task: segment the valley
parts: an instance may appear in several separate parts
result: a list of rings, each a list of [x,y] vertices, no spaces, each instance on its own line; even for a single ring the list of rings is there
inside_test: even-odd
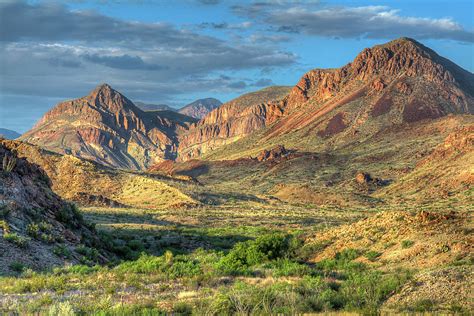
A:
[[[58,103],[33,128],[15,140],[0,139],[1,180],[0,185],[0,312],[17,314],[90,315],[252,315],[332,313],[353,313],[371,315],[398,313],[470,314],[473,310],[474,102],[474,75],[412,39],[402,38],[362,50],[351,63],[337,69],[312,69],[293,87],[273,86],[243,95],[221,105],[217,99],[201,99],[178,113],[163,105],[135,103],[107,84],[101,84],[83,98]]]

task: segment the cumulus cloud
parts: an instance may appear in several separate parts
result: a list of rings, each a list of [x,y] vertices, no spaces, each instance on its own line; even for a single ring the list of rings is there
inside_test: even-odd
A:
[[[123,69],[131,69],[154,70],[163,69],[167,67],[165,67],[154,64],[149,64],[145,63],[141,57],[137,56],[133,56],[126,54],[116,56],[93,54],[86,54],[82,56],[86,60],[95,63],[107,66],[112,68]]]
[[[281,32],[295,32],[328,37],[355,38],[360,37],[375,38],[391,38],[403,36],[408,36],[420,39],[448,39],[466,42],[474,42],[474,32],[466,30],[459,24],[449,18],[436,19],[416,17],[408,17],[400,15],[400,11],[384,6],[365,6],[361,7],[336,7],[322,8],[315,10],[307,10],[301,7],[295,7],[265,12],[265,21]]]
[[[207,28],[221,30],[244,30],[249,28],[252,26],[252,22],[246,21],[245,22],[232,24],[225,22],[218,23],[212,22],[204,22],[200,24],[199,25],[200,28]]]
[[[296,55],[257,43],[228,41],[186,30],[167,23],[149,23],[123,20],[107,16],[94,11],[73,11],[56,2],[0,1],[0,69],[2,80],[2,93],[33,95],[58,95],[59,87],[62,95],[73,96],[98,83],[106,81],[133,94],[141,93],[140,97],[163,95],[184,94],[201,89],[208,89],[220,82],[215,75],[230,70],[235,71],[287,66],[296,62]],[[230,82],[225,83],[223,89],[235,90],[244,86]],[[243,22],[239,24],[224,24],[225,28],[242,27],[249,27],[249,23]]]

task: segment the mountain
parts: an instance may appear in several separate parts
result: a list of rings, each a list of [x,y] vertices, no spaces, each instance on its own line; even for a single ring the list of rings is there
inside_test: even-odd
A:
[[[252,156],[264,149],[271,148],[278,144],[291,148],[308,151],[328,151],[350,144],[356,144],[368,140],[384,130],[406,128],[451,114],[474,114],[474,75],[435,53],[434,51],[411,39],[401,38],[384,44],[365,49],[350,63],[339,69],[314,69],[305,74],[298,83],[283,100],[274,104],[273,108],[278,110],[270,124],[261,124],[253,129],[263,129],[257,133],[253,133],[233,144],[218,148],[213,151],[196,149],[195,153],[205,158],[216,159],[226,159]],[[192,148],[192,141],[183,140],[179,147],[185,158],[189,156],[187,149],[181,147],[185,144]],[[211,119],[212,112],[197,125]],[[213,128],[225,130],[226,126],[221,125]]]
[[[290,92],[290,87],[275,86],[266,88],[259,91],[246,94],[239,97],[224,104],[210,112],[196,124],[192,126],[189,130],[180,135],[179,155],[182,160],[198,157],[202,154],[217,147],[233,142],[259,129],[276,120],[283,113],[278,103],[272,101],[281,99]]]
[[[215,98],[206,98],[204,99],[199,99],[189,104],[178,110],[179,113],[192,117],[199,119],[201,119],[211,111],[219,107],[223,103]]]
[[[109,166],[122,168],[141,169],[164,159],[174,158],[176,150],[177,136],[178,131],[188,128],[191,118],[184,121],[174,121],[159,111],[145,112],[137,107],[123,95],[106,84],[101,84],[88,95],[75,100],[62,102],[46,113],[32,129],[19,138],[29,143],[36,144],[54,152],[70,154],[75,156],[93,160]]]
[[[58,266],[62,266],[67,262],[77,264],[83,261],[83,255],[79,253],[79,248],[85,245],[102,249],[103,245],[96,233],[95,229],[84,221],[81,215],[73,205],[66,202],[57,195],[51,191],[51,181],[42,169],[37,165],[17,156],[15,151],[0,143],[0,160],[4,163],[0,164],[0,198],[1,202],[0,215],[0,275],[9,274],[23,267],[27,267],[37,270]],[[101,250],[97,260],[103,263],[107,260]],[[56,251],[61,248],[61,252]]]
[[[134,103],[136,106],[144,111],[175,111],[175,109],[165,104],[152,104],[136,101]]]
[[[2,137],[8,139],[15,139],[21,136],[21,134],[20,134],[15,131],[3,128],[0,128],[0,137]]]

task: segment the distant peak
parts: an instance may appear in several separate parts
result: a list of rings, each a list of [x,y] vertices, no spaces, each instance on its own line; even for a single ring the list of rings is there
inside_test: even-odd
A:
[[[117,95],[118,95],[122,97],[124,96],[119,92],[111,87],[110,85],[106,83],[102,83],[97,86],[96,87],[89,95],[91,97],[96,98],[100,96],[102,97],[109,98],[113,97]]]
[[[95,92],[106,91],[115,91],[110,85],[106,83],[102,83],[97,86],[96,87],[93,91]]]

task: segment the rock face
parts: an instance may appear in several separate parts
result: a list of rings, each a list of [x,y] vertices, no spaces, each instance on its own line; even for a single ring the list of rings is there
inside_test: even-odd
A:
[[[283,101],[282,107],[285,115],[268,135],[275,136],[292,130],[312,126],[319,136],[325,138],[346,132],[352,135],[362,130],[368,133],[394,123],[412,123],[426,119],[433,119],[449,114],[474,113],[474,75],[468,72],[419,43],[411,39],[403,38],[385,44],[365,49],[350,63],[340,69],[316,69],[306,73]]]
[[[2,137],[6,139],[15,139],[21,136],[21,134],[20,134],[15,131],[3,128],[0,128],[0,137]]]
[[[90,246],[100,247],[100,242],[94,230],[87,225],[73,206],[65,202],[57,195],[51,191],[50,181],[45,172],[36,165],[18,157],[15,152],[0,144],[0,202],[0,265],[0,274],[13,272],[15,263],[18,271],[18,264],[35,269],[41,269],[57,265],[63,265],[65,260],[78,264],[82,256],[76,252],[76,248],[82,242]],[[62,254],[52,253],[59,248],[63,249]],[[99,258],[106,259],[100,255]]]
[[[239,158],[238,149],[243,148],[241,157],[259,153],[261,149],[278,144],[304,151],[328,151],[348,145],[362,142],[385,130],[409,127],[448,115],[467,114],[474,114],[474,75],[435,53],[435,52],[412,39],[402,38],[384,44],[365,49],[350,63],[338,69],[314,69],[305,74],[284,98],[278,102],[267,102],[250,108],[255,111],[259,106],[262,113],[253,120],[247,120],[249,129],[233,131],[239,125],[232,122],[244,111],[225,113],[226,105],[222,105],[220,112],[212,112],[197,124],[197,129],[191,129],[181,143],[179,151],[183,158],[198,156],[221,145],[236,141],[232,146],[222,148],[212,155],[213,159],[225,159],[225,155],[232,150],[232,157]],[[242,141],[237,140],[258,129],[264,129]]]
[[[179,159],[184,160],[191,159],[220,146],[231,143],[264,127],[278,119],[283,113],[278,100],[284,97],[289,92],[289,87],[271,87],[252,93],[246,94],[226,103],[209,113],[202,119],[179,137],[180,142],[179,149]]]
[[[55,152],[70,154],[75,156],[93,160],[109,166],[134,169],[142,169],[164,159],[174,158],[177,147],[177,131],[183,129],[187,129],[191,121],[176,121],[169,115],[159,111],[145,112],[136,107],[131,101],[107,84],[99,86],[88,95],[82,98],[70,101],[62,102],[45,114],[33,129],[21,136],[21,140],[38,145]]]
[[[208,113],[222,105],[222,102],[214,98],[207,98],[203,99],[199,99],[185,106],[177,111],[180,113],[197,119],[201,119],[208,114]]]

